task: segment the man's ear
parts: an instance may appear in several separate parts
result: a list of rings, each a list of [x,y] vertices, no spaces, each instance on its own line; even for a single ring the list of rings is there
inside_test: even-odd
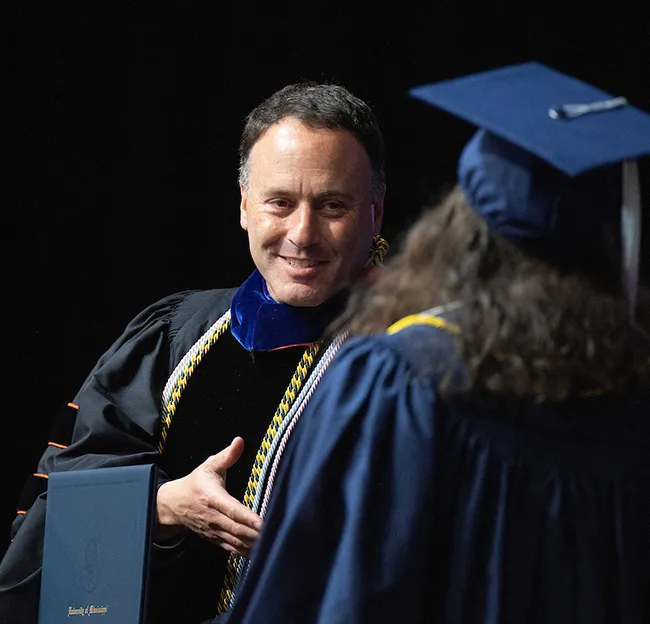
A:
[[[247,212],[247,196],[246,192],[242,183],[239,184],[241,197],[240,202],[240,224],[243,230],[247,231],[248,227]]]
[[[375,236],[380,233],[383,220],[384,212],[384,199],[382,194],[382,197],[376,199],[371,206],[372,214],[373,233]]]

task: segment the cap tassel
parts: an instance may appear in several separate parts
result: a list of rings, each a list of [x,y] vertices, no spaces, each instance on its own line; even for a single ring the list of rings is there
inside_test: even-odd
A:
[[[621,224],[622,260],[622,277],[624,292],[627,300],[631,323],[636,327],[635,317],[638,291],[640,250],[642,221],[641,216],[641,198],[638,165],[636,161],[628,160],[623,162]]]

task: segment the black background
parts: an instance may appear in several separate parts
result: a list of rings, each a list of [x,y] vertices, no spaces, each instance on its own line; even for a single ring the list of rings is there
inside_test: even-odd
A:
[[[10,252],[5,271],[4,393],[0,551],[4,547],[19,491],[45,446],[49,424],[61,405],[70,400],[95,361],[143,306],[178,289],[237,285],[252,270],[245,234],[238,225],[237,146],[244,118],[251,108],[283,85],[306,78],[340,82],[373,106],[383,128],[388,148],[385,236],[393,244],[434,190],[453,181],[457,154],[473,129],[406,96],[410,86],[527,60],[537,60],[583,79],[650,111],[650,31],[637,3],[513,2],[462,0],[349,4],[313,3],[142,3],[95,0],[36,4],[23,8],[8,29],[16,71],[15,85],[4,83],[4,93],[16,103],[17,114],[4,118],[17,137],[17,150],[9,157],[17,170],[9,184],[18,190],[18,200],[5,210],[4,238]]]

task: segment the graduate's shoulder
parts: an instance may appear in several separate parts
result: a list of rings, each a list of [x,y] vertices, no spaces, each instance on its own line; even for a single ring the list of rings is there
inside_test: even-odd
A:
[[[400,320],[383,333],[351,337],[340,352],[352,366],[353,362],[374,370],[378,365],[399,367],[411,377],[431,377],[459,367],[456,344],[457,326],[452,321],[430,322],[430,318],[423,315],[413,315]]]
[[[457,322],[457,315],[453,313],[436,313],[427,311],[406,316],[396,322],[387,329],[385,333],[378,337],[378,347],[392,352],[405,361],[414,372],[430,375],[432,367],[437,368],[457,365],[457,359],[456,338],[461,331],[460,326]]]

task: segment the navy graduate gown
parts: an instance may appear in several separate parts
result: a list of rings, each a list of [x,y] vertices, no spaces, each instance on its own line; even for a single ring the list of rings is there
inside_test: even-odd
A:
[[[444,372],[455,368],[450,336],[430,326],[416,324],[393,335],[353,338],[343,347],[323,378],[290,440],[252,563],[227,623],[314,623],[325,624],[378,622],[468,624],[605,624],[650,622],[650,406],[648,399],[601,397],[547,407],[524,403],[509,409],[494,403],[442,399],[435,390]]]

